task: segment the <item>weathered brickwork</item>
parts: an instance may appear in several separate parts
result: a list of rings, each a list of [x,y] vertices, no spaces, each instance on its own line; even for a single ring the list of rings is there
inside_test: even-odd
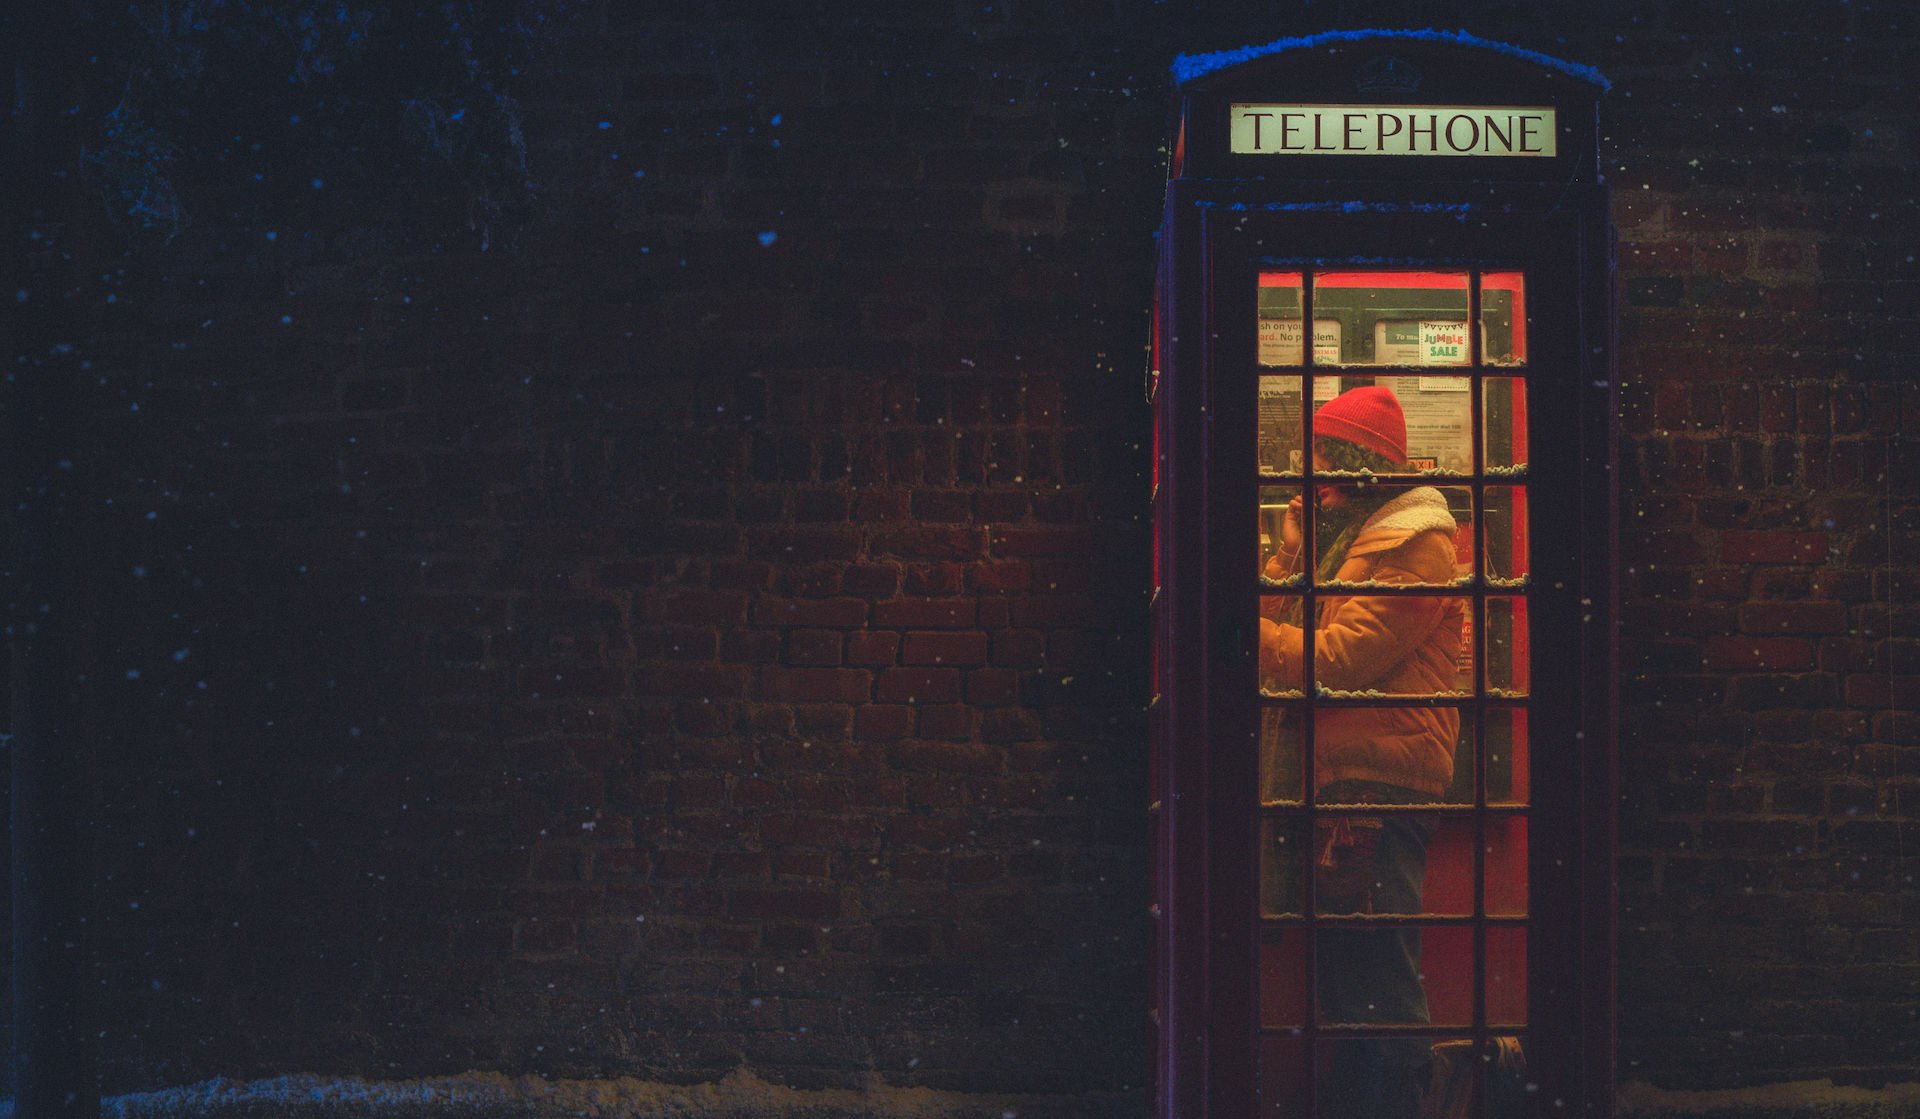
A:
[[[1561,5],[1025,3],[798,7],[763,20],[646,5],[526,4],[510,32],[481,6],[471,64],[421,92],[392,76],[354,94],[396,124],[383,132],[316,107],[339,92],[319,70],[173,121],[177,230],[101,233],[96,381],[79,389],[108,505],[89,523],[103,763],[98,863],[101,1054],[109,1090],[296,1070],[402,1077],[476,1069],[706,1081],[742,1065],[783,1084],[1101,1093],[1138,1089],[1146,1079],[1146,409],[1141,389],[1172,56],[1333,26],[1446,24],[1598,66],[1614,80],[1603,128],[1620,238],[1622,711],[1620,1075],[1688,1089],[1802,1078],[1908,1079],[1920,1057],[1920,628],[1911,558],[1920,554],[1920,237],[1910,79],[1920,48],[1910,4]],[[498,129],[460,134],[453,112],[485,102]],[[265,185],[233,134],[269,144]],[[431,158],[389,153],[420,121]],[[306,142],[340,162],[304,167],[284,153]]]

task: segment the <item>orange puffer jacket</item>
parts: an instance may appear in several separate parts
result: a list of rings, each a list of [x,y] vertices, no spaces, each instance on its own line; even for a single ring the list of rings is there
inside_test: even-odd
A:
[[[1463,596],[1355,595],[1321,596],[1315,633],[1315,680],[1317,687],[1338,692],[1375,692],[1391,696],[1430,695],[1454,690],[1467,601]],[[1388,784],[1439,797],[1451,782],[1458,728],[1458,711],[1445,707],[1316,708],[1315,791],[1337,781],[1355,779]],[[1334,578],[1341,582],[1446,585],[1455,578],[1454,520],[1440,491],[1429,487],[1412,488],[1376,510],[1361,527]],[[1283,690],[1302,686],[1303,638],[1301,627],[1262,618],[1260,648],[1262,679]],[[1269,562],[1266,574],[1276,579],[1298,569],[1299,556],[1282,551]]]

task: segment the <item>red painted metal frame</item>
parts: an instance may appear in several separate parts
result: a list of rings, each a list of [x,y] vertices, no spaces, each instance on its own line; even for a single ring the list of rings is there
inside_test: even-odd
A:
[[[1604,188],[1590,181],[1490,183],[1440,176],[1412,206],[1409,182],[1176,177],[1169,185],[1156,293],[1155,527],[1158,579],[1152,614],[1157,653],[1153,715],[1154,973],[1156,1115],[1181,1119],[1241,1119],[1255,1115],[1258,1023],[1254,820],[1258,817],[1255,534],[1256,290],[1261,269],[1373,268],[1522,270],[1527,276],[1528,364],[1485,371],[1527,379],[1532,578],[1528,594],[1533,640],[1528,1059],[1539,1114],[1612,1115],[1615,630],[1613,248]],[[1209,111],[1205,97],[1183,105],[1184,169],[1203,165],[1213,129],[1193,123]],[[1347,367],[1357,377],[1391,371],[1380,367]]]

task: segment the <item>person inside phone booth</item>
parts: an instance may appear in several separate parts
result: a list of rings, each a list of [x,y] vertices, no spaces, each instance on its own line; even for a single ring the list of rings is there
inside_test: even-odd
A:
[[[1313,675],[1316,688],[1347,695],[1429,696],[1454,691],[1466,609],[1461,596],[1368,594],[1363,585],[1349,592],[1338,584],[1447,585],[1456,577],[1456,522],[1441,491],[1429,486],[1382,486],[1369,476],[1408,471],[1406,423],[1399,401],[1387,387],[1365,386],[1344,392],[1315,410],[1312,455],[1315,472],[1353,473],[1353,483],[1317,486],[1315,585],[1336,584],[1320,597],[1313,625]],[[1440,706],[1359,707],[1322,705],[1314,713],[1314,802],[1319,805],[1438,804],[1452,782],[1459,718],[1455,708]],[[1417,815],[1344,813],[1320,818],[1313,844],[1316,908],[1322,915],[1421,913],[1430,821]],[[1426,1023],[1430,1018],[1422,981],[1419,930],[1403,928],[1326,928],[1317,937],[1317,997],[1322,1021],[1345,1024]],[[1392,1117],[1417,1113],[1431,1047],[1425,1039],[1396,1037],[1336,1041],[1322,1096],[1322,1115]],[[1259,667],[1266,687],[1301,688],[1306,644],[1297,599],[1270,598],[1275,607],[1260,623]],[[1276,580],[1302,572],[1304,501],[1295,497],[1283,516],[1279,546],[1263,573]]]

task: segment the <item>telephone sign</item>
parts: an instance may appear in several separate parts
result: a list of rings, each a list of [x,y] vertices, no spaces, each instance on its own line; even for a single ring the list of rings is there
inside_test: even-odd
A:
[[[1612,233],[1597,161],[1597,73],[1461,34],[1363,32],[1291,40],[1215,58],[1182,58],[1153,318],[1153,684],[1148,812],[1154,831],[1155,1114],[1166,1119],[1605,1115],[1612,1111],[1613,601]]]

